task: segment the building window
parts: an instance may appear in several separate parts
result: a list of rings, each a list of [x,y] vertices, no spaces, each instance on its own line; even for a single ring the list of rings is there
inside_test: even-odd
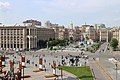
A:
[[[19,48],[19,44],[17,44],[17,48]]]
[[[21,48],[23,48],[23,44],[21,44]]]
[[[3,48],[3,44],[1,44],[1,48]]]
[[[3,28],[1,31],[1,35],[3,35]]]
[[[11,43],[11,48],[13,48],[13,45]]]
[[[9,49],[9,45],[8,43],[8,47]]]
[[[27,35],[29,35],[29,29],[27,29]]]
[[[4,48],[6,48],[6,44],[4,44]]]
[[[16,48],[16,44],[14,44],[14,48]]]

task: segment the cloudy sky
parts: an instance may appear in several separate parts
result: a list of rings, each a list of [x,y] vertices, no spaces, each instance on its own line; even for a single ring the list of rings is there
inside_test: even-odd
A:
[[[0,0],[0,22],[2,22],[4,24],[14,24],[16,23],[21,24],[24,20],[29,19],[34,19],[42,21],[43,23],[48,20],[49,20],[53,23],[57,23],[61,25],[66,25],[67,27],[71,21],[75,24],[73,25],[81,25],[85,23],[85,22],[88,24],[102,23],[107,24],[105,25],[109,27],[113,26],[117,26],[120,25],[120,0]]]

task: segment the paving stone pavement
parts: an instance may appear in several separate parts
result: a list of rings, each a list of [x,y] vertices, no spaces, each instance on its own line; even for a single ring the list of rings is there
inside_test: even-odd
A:
[[[52,79],[46,79],[45,76],[49,74],[52,74],[52,70],[51,65],[53,62],[54,61],[56,61],[57,66],[59,64],[61,64],[62,58],[61,59],[62,56],[57,55],[59,56],[53,55],[54,53],[53,54],[49,54],[46,52],[40,51],[36,51],[38,52],[26,52],[26,55],[22,53],[22,55],[24,55],[26,59],[26,60],[30,60],[30,64],[26,63],[25,74],[25,75],[29,75],[32,77],[24,79],[25,80],[54,80]],[[14,59],[14,60],[16,64],[14,65],[15,69],[15,73],[17,71],[18,65],[18,61],[22,60],[21,59],[21,58],[18,54],[14,54],[14,57],[13,55],[9,55],[5,56],[10,58],[6,60],[6,67],[2,70],[7,70],[8,72],[9,68],[9,63],[8,65],[9,61],[10,60]],[[45,56],[43,58],[43,62],[45,66],[46,70],[46,71],[37,72],[37,73],[32,71],[40,69],[38,68],[39,60],[39,55],[41,54],[45,54]],[[65,71],[63,71],[63,78],[66,80],[77,80],[75,75],[72,74]],[[61,74],[60,70],[57,69],[57,75],[60,75]],[[58,80],[61,80],[61,77],[58,77]],[[80,63],[84,63],[84,59],[83,62]],[[37,64],[37,66],[34,65]]]

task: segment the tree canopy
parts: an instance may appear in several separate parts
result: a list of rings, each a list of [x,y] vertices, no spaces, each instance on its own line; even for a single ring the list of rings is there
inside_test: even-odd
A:
[[[56,39],[48,42],[49,47],[54,46],[64,46],[68,45],[69,40],[67,39]]]
[[[110,46],[114,49],[116,49],[118,45],[118,40],[116,38],[112,38],[110,42]]]

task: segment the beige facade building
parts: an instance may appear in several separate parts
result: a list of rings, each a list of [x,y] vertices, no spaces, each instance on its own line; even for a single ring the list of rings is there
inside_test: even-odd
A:
[[[69,34],[69,39],[72,40],[76,40],[75,37],[76,39],[75,35],[75,31],[76,30],[72,29],[67,30],[69,31],[68,36]]]
[[[51,28],[54,29],[55,33],[55,38],[58,39],[59,38],[60,39],[69,38],[67,39],[72,39],[76,41],[79,41],[82,35],[83,36],[84,36],[85,39],[86,37],[91,40],[94,41],[108,41],[106,42],[110,41],[110,40],[112,36],[112,34],[110,30],[104,27],[106,26],[103,24],[96,24],[95,26],[89,25],[85,25],[87,24],[80,26],[82,27],[76,26],[78,27],[74,27],[73,23],[71,22],[69,26],[70,27],[65,29],[65,27],[64,26],[60,26],[57,24],[53,24],[49,22],[51,21],[47,21],[45,24],[47,28]]]
[[[69,38],[68,31],[69,33],[68,29],[63,26],[59,26],[58,24],[53,24],[49,21],[48,20],[45,24],[46,28],[49,28],[54,30],[55,34],[55,39],[62,39]]]
[[[114,29],[112,30],[113,32],[113,38],[117,38],[115,39],[119,40],[119,29]]]
[[[81,30],[82,29],[78,26],[76,26],[75,29],[75,37],[76,41],[80,41],[82,35]]]
[[[97,40],[97,36],[98,36],[96,33],[96,28],[95,30],[94,26],[88,25],[82,25],[81,30],[81,32],[84,36],[84,38],[88,37],[86,38],[89,39],[93,41],[96,41]]]
[[[73,41],[88,40],[86,39],[93,41],[105,41],[109,42],[112,37],[112,36],[118,40],[120,44],[120,30],[118,29],[114,29],[112,30],[107,28],[106,29],[104,24],[96,24],[95,26],[87,25],[86,24],[81,26],[82,27],[76,26],[75,28],[72,22],[71,22],[68,29],[63,26],[59,26],[58,24],[53,24],[49,21],[46,22],[44,27],[41,26],[41,22],[34,20],[27,20],[23,22],[24,24],[24,26],[4,26],[0,25],[0,48],[6,50],[23,50],[27,49],[28,50],[36,48],[39,46],[39,41],[47,41],[51,38],[54,39],[66,39],[64,38],[75,40]]]
[[[99,28],[99,32],[100,38],[99,36],[99,41],[108,42],[109,37],[108,39],[109,35],[109,30],[106,28],[101,28],[100,30]]]
[[[49,21],[48,20],[45,24],[46,27],[49,28],[54,29],[55,35],[55,39],[66,39],[64,38],[75,40],[75,41],[80,40],[81,34],[81,32],[80,27],[76,27],[74,28],[72,21],[69,26],[69,28],[65,28],[64,26],[60,26],[57,24],[53,24]]]
[[[118,45],[120,48],[120,29],[118,28],[114,28],[112,29],[113,37],[114,39],[115,37],[118,41],[119,42]]]
[[[69,40],[73,40],[76,41],[77,39],[76,31],[77,31],[79,30],[75,30],[79,28],[74,28],[73,22],[71,22],[68,29],[69,33],[68,32],[69,38]]]
[[[0,26],[0,48],[6,50],[14,50],[18,51],[19,50],[23,50],[27,49],[28,50],[33,49],[38,47],[37,42],[40,40],[49,40],[49,38],[54,38],[54,31],[53,29],[41,28],[34,26]]]
[[[88,34],[88,38],[94,41],[96,41],[96,37],[97,39],[96,35],[97,37],[96,32],[96,30],[95,32],[94,26],[88,26],[87,28],[86,26],[86,31]]]
[[[69,37],[68,33],[69,33],[68,29],[66,28],[59,28],[59,34],[58,32],[59,36],[59,39],[68,39]]]
[[[5,50],[11,49],[15,50],[16,48],[16,50],[21,49],[25,49],[26,47],[27,41],[26,43],[27,38],[24,38],[27,36],[26,32],[26,28],[21,26],[18,27],[10,26],[5,27],[7,26],[0,26],[0,48],[3,49],[7,49]]]
[[[46,41],[47,40],[48,41],[51,37],[51,39],[55,38],[55,33],[53,29],[47,28],[38,28],[37,26],[37,41],[41,40]]]

